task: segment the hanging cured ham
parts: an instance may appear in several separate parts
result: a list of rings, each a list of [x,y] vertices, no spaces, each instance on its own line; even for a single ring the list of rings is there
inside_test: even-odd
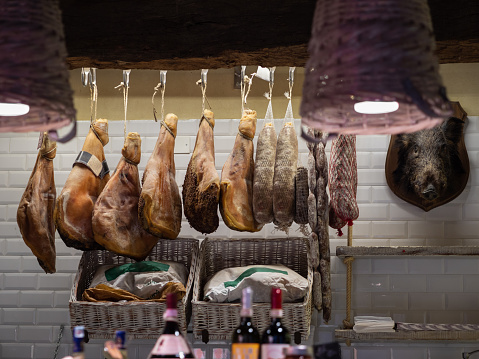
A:
[[[76,160],[56,203],[55,212],[55,221],[59,234],[67,246],[82,250],[102,249],[100,245],[95,242],[92,229],[92,216],[93,208],[97,199],[110,177],[108,167],[106,163],[103,147],[109,142],[108,131],[108,121],[104,119],[97,119],[91,126],[82,149]]]
[[[253,193],[254,151],[253,139],[256,131],[256,112],[252,110],[245,110],[239,124],[239,132],[236,137],[233,149],[223,167],[221,177],[220,187],[221,191],[220,196],[220,211],[223,219],[226,225],[233,230],[255,232],[260,230],[262,225],[256,222],[253,215],[252,197]]]
[[[56,192],[54,177],[53,160],[56,154],[56,142],[50,140],[46,132],[44,133],[41,147],[37,156],[36,162],[24,193],[20,201],[17,213],[17,222],[21,233],[25,243],[36,257],[43,270],[47,273],[55,273],[56,269],[55,231],[55,227],[53,215],[55,206]]]
[[[220,185],[219,176],[215,166],[214,141],[214,128],[215,122],[213,112],[206,109],[200,121],[199,127],[194,150],[188,166],[182,191],[184,209],[184,213],[191,226],[196,230],[202,233],[208,234],[214,232],[218,227],[219,223],[218,210],[218,206],[220,191]]]
[[[142,180],[143,185],[139,202],[139,218],[144,229],[148,232],[158,237],[172,239],[176,239],[181,229],[182,209],[181,199],[178,187],[175,178],[174,147],[177,128],[178,117],[172,114],[167,114],[164,121],[160,121],[162,125],[160,131],[155,147],[147,163]]]
[[[132,258],[138,261],[145,259],[159,239],[145,231],[141,225],[138,216],[138,205],[141,188],[138,167],[141,157],[141,139],[137,132],[130,132],[125,141],[122,151],[122,156],[113,174],[95,203],[92,220],[92,225],[95,241],[106,249],[118,254]]]

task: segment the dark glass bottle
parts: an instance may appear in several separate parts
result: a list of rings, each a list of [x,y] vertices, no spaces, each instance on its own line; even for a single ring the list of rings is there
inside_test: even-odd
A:
[[[285,350],[291,345],[291,338],[288,330],[282,323],[283,312],[282,307],[282,291],[278,288],[272,288],[271,295],[271,309],[270,313],[271,319],[271,323],[262,334],[261,347],[261,359],[281,359],[285,358]]]
[[[252,306],[253,290],[249,287],[242,290],[242,308],[240,314],[241,317],[240,324],[234,331],[232,337],[231,359],[259,359],[260,339],[260,334],[253,324],[252,320],[253,312]]]
[[[192,350],[187,340],[181,333],[177,320],[177,298],[175,293],[167,294],[167,307],[164,314],[165,326],[163,331],[149,355],[147,359],[164,358],[195,358]]]
[[[75,326],[73,332],[73,344],[72,357],[75,359],[83,359],[85,358],[84,353],[84,348],[83,346],[85,338],[85,331],[84,326]]]

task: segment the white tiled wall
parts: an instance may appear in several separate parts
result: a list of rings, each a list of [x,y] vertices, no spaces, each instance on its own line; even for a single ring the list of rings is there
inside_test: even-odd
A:
[[[36,158],[37,133],[25,134],[0,134],[0,358],[53,358],[57,341],[61,335],[58,358],[67,355],[71,349],[68,300],[81,252],[67,247],[57,237],[57,274],[45,275],[21,237],[16,222],[16,210]],[[470,179],[463,193],[453,201],[427,213],[397,198],[387,187],[384,172],[384,164],[389,141],[389,136],[361,136],[357,138],[358,171],[359,175],[358,198],[360,215],[354,226],[354,245],[479,245],[479,117],[470,117],[465,137],[471,165]],[[479,323],[479,260],[475,257],[369,258],[356,259],[353,265],[353,315],[367,314],[390,315],[397,321],[448,323]],[[462,350],[472,350],[478,347],[472,343],[353,343],[350,347],[343,345],[343,359],[421,358],[460,358]],[[333,331],[345,319],[346,297],[346,273],[344,263],[334,255],[336,245],[346,245],[346,239],[331,231],[333,310],[332,320],[326,326],[316,312],[313,318],[314,327],[309,344],[334,340]],[[79,122],[78,137],[66,144],[58,144],[57,156],[54,161],[56,186],[59,194],[68,175],[75,157],[82,147],[89,123]],[[216,165],[219,172],[230,153],[239,120],[217,120],[215,130]],[[198,119],[178,123],[178,141],[189,145],[189,153],[177,153],[175,157],[178,185],[182,185],[198,126]],[[159,124],[152,121],[130,121],[127,131],[138,131],[142,137],[142,160],[139,166],[141,174],[157,139]],[[110,143],[105,146],[106,158],[112,170],[117,164],[123,142],[123,122],[109,122]],[[154,341],[148,340],[135,340],[129,342],[130,358],[145,358]],[[102,358],[102,340],[92,340],[86,346],[86,358]],[[223,236],[251,236],[251,234],[233,232],[222,223],[216,234]],[[268,225],[254,236],[284,236],[282,232],[276,232],[272,225]],[[180,236],[202,238],[200,234],[191,229],[184,221]],[[208,358],[213,356],[213,348],[227,348],[227,344],[219,343],[206,347],[198,343],[194,345],[206,349]],[[306,164],[306,145],[300,140],[301,161]],[[282,120],[276,120],[276,130],[280,129]],[[258,133],[264,123],[261,119],[258,123]],[[294,227],[290,234],[299,235]]]

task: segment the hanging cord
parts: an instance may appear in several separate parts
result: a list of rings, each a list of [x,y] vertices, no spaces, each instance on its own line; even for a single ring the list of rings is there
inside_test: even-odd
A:
[[[58,337],[55,348],[54,353],[53,359],[57,359],[58,354],[61,340],[63,336],[64,326],[64,324],[61,324],[60,327]]]
[[[200,80],[197,81],[196,84],[201,87],[202,95],[202,116],[204,113],[204,111],[206,107],[205,104],[206,102],[208,105],[209,109],[212,109],[210,104],[206,96],[207,80],[207,75],[208,69],[202,69],[201,72],[201,76]]]
[[[288,83],[289,91],[284,92],[284,96],[288,99],[288,104],[287,109],[284,120],[283,121],[283,127],[287,121],[294,121],[294,118],[292,108],[292,94],[294,82],[294,75],[295,67],[290,67],[289,70],[289,74]]]
[[[351,311],[352,289],[352,264],[354,260],[354,257],[346,257],[343,261],[347,267],[347,277],[346,300],[346,318],[347,319],[343,320],[343,325],[345,329],[352,329],[354,324],[351,320]],[[353,226],[352,221],[348,221],[348,246],[350,247],[352,246],[353,230]]]
[[[93,124],[96,120],[97,115],[97,111],[98,91],[96,81],[96,68],[92,68],[89,73],[90,90],[91,108],[91,124]]]
[[[253,78],[256,74],[254,73],[250,75],[252,76],[250,77],[249,77],[245,75],[242,77],[241,86],[242,109],[241,117],[243,115],[245,108],[246,103],[247,105],[247,98],[250,92]],[[246,89],[247,86],[247,91]]]
[[[116,89],[123,90],[124,110],[124,138],[126,141],[127,133],[127,113],[128,99],[129,79],[129,71],[131,70],[124,70],[123,73],[123,80],[119,85],[115,87]]]
[[[165,94],[166,86],[166,77],[167,71],[165,70],[161,70],[160,73],[160,81],[154,88],[154,92],[152,98],[153,113],[155,121],[156,122],[158,122],[156,114],[158,114],[157,113],[154,102],[155,95],[156,95],[158,91],[161,91],[161,113],[160,122],[163,121],[164,117]]]

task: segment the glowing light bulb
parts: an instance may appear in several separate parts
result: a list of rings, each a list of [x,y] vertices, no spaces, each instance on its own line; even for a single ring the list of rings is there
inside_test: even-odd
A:
[[[354,110],[359,113],[368,114],[377,114],[390,113],[398,110],[399,106],[398,102],[394,101],[387,102],[379,101],[365,101],[359,102],[354,104]]]
[[[19,116],[27,114],[29,112],[30,108],[28,105],[19,103],[0,103],[0,116]]]

